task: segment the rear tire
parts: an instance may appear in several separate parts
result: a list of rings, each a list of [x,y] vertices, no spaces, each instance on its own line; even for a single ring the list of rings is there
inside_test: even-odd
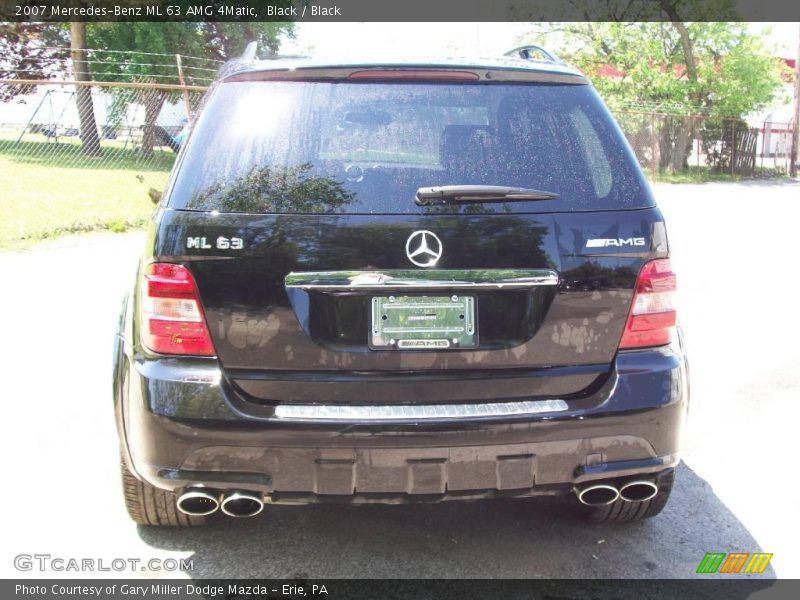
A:
[[[121,458],[120,464],[125,505],[129,515],[133,521],[140,525],[170,527],[187,527],[204,525],[210,522],[210,516],[197,517],[184,514],[177,509],[177,497],[174,493],[163,490],[140,480],[127,468],[125,461]]]
[[[671,469],[657,476],[658,493],[652,498],[641,502],[628,502],[620,498],[610,504],[602,506],[591,506],[580,505],[580,509],[587,520],[593,523],[621,523],[632,522],[656,516],[663,510],[667,503],[675,480],[675,470]]]

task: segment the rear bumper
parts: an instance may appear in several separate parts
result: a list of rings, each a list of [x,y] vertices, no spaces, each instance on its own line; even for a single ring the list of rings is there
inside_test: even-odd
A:
[[[340,499],[351,501],[407,501],[506,494],[523,496],[560,493],[583,481],[662,472],[679,462],[680,440],[688,404],[688,390],[684,357],[676,346],[652,350],[619,353],[606,382],[589,396],[567,401],[567,411],[508,417],[452,418],[387,423],[296,421],[274,418],[270,412],[242,400],[214,378],[209,363],[186,364],[175,359],[133,362],[117,391],[118,424],[129,465],[138,476],[156,486],[175,491],[196,483],[219,489],[246,489],[268,494],[274,502],[309,502]]]

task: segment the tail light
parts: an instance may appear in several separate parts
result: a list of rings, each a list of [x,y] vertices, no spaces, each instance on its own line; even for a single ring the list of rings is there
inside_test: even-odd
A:
[[[151,263],[146,268],[142,283],[141,322],[142,332],[141,336],[144,346],[155,353],[205,356],[210,356],[216,354],[208,332],[195,281],[190,271],[182,265],[167,263]]]
[[[645,263],[641,269],[637,280],[630,312],[619,347],[623,349],[657,346],[670,343],[676,320],[676,311],[672,302],[676,288],[676,276],[671,267],[669,259],[657,259]]]
[[[468,71],[452,70],[428,69],[372,69],[368,70],[361,70],[352,72],[347,79],[356,80],[422,80],[445,81],[475,81],[480,79],[480,76],[476,73]]]

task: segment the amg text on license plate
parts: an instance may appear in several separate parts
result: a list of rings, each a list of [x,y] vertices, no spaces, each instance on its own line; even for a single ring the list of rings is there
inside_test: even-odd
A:
[[[421,350],[438,350],[468,348],[476,346],[477,336],[475,317],[475,298],[471,296],[450,295],[428,296],[408,296],[398,295],[375,297],[371,298],[370,347],[378,349]]]

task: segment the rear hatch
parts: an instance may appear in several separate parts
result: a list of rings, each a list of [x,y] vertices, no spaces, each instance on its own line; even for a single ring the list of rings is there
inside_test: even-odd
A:
[[[177,167],[156,237],[154,260],[183,261],[194,274],[214,347],[228,381],[254,402],[356,402],[395,403],[476,401],[579,395],[594,389],[609,374],[627,316],[637,273],[645,260],[666,251],[661,218],[624,138],[592,88],[577,78],[569,82],[523,81],[454,80],[453,71],[430,71],[423,77],[388,76],[322,80],[261,81],[255,76],[220,83],[211,95]]]

